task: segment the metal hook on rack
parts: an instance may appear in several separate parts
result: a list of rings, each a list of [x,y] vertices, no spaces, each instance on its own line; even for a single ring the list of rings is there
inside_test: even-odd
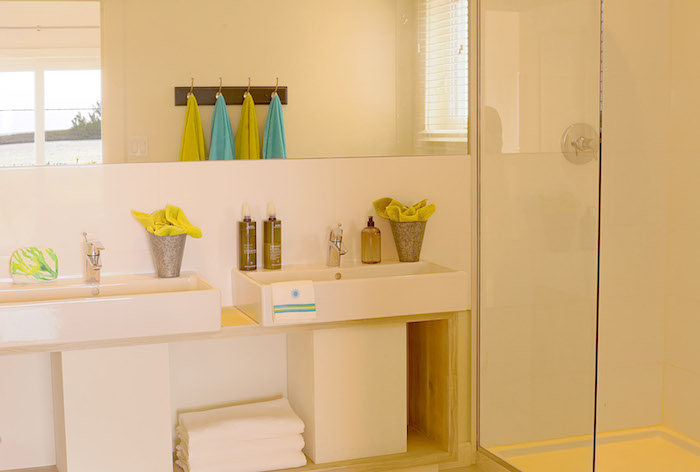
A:
[[[189,98],[192,94],[193,96],[194,79],[192,76],[191,81],[191,86],[189,92],[187,94],[187,98]]]
[[[250,95],[251,82],[251,78],[249,75],[248,87],[246,91],[243,95],[244,98]]]
[[[215,98],[218,99],[221,95],[222,97],[222,77],[219,78],[220,82],[218,92],[216,93]]]
[[[273,98],[278,95],[279,79],[279,77],[277,77],[276,80],[276,84],[275,89],[271,94],[271,98]]]

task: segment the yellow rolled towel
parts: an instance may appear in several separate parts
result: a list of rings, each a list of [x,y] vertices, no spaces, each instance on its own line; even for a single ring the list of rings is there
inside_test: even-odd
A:
[[[181,209],[171,205],[167,205],[165,209],[158,210],[151,214],[140,212],[133,210],[131,212],[134,217],[145,227],[147,231],[158,236],[172,236],[182,234],[187,234],[195,238],[201,238],[202,234],[201,229],[191,224]]]
[[[427,221],[437,209],[434,204],[427,205],[427,198],[409,207],[392,198],[386,197],[377,200],[373,202],[375,210],[380,217],[397,222],[406,222]]]

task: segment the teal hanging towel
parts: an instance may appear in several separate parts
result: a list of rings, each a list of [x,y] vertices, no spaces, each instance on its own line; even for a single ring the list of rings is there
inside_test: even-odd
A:
[[[213,117],[211,133],[211,142],[209,156],[209,160],[231,160],[235,159],[235,153],[234,136],[224,97],[221,94],[216,101]]]
[[[284,123],[282,109],[282,105],[279,96],[275,94],[270,103],[267,119],[264,132],[263,149],[263,159],[287,159]]]

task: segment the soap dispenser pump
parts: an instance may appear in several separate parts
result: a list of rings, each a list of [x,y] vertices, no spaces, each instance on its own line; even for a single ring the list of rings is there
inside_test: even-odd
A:
[[[368,220],[367,227],[362,230],[361,235],[362,254],[361,258],[363,263],[372,264],[381,262],[381,233],[379,229],[375,227],[375,224],[371,215]]]
[[[276,270],[281,269],[281,228],[282,222],[276,218],[276,210],[273,203],[269,203],[267,208],[268,218],[263,224],[263,265],[264,269]]]
[[[242,221],[239,222],[239,270],[246,271],[252,271],[257,269],[256,228],[256,222],[252,220],[248,204],[244,203],[242,207]]]

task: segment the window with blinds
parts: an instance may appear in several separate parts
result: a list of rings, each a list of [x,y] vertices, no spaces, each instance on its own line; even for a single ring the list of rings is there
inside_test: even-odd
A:
[[[419,65],[422,70],[419,75],[423,80],[424,110],[424,129],[421,133],[422,140],[431,142],[466,143],[468,136],[468,113],[469,109],[468,74],[468,0],[421,0],[419,15],[420,40],[419,45],[421,59]]]

